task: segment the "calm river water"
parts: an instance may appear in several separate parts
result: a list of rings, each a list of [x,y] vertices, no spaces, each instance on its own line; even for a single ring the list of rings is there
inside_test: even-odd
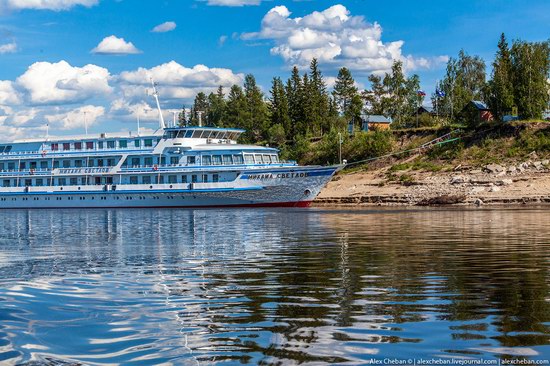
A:
[[[495,362],[506,360],[549,360],[550,354],[550,213],[548,208],[523,210],[340,210],[336,209],[258,210],[20,210],[0,211],[0,364],[56,365],[79,364],[169,365],[338,363],[363,364],[374,360],[479,359]]]

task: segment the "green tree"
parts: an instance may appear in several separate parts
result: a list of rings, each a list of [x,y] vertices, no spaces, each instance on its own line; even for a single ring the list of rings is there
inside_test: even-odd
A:
[[[488,84],[488,93],[487,100],[489,107],[493,112],[497,119],[501,119],[507,113],[511,111],[514,104],[514,89],[512,63],[511,55],[505,35],[502,32],[498,45],[498,49],[493,64],[492,77]]]
[[[248,74],[245,76],[244,87],[244,91],[247,102],[248,112],[248,120],[246,124],[254,141],[259,141],[263,138],[267,137],[267,134],[269,127],[268,108],[264,100],[264,96],[259,87],[257,86],[255,78],[252,74]]]
[[[389,115],[395,122],[398,126],[402,126],[411,119],[419,103],[419,97],[417,93],[419,88],[419,78],[416,74],[408,78],[404,75],[403,68],[403,63],[395,60],[392,66],[391,73],[386,73],[383,79],[383,85],[386,93],[382,98],[382,104],[384,108],[384,114]]]
[[[247,103],[247,99],[242,88],[238,85],[233,85],[230,89],[227,100],[226,117],[226,126],[246,129],[250,126],[246,125],[250,118],[249,116],[250,112]],[[251,142],[250,135],[247,130],[241,137],[244,142]]]
[[[351,108],[353,97],[359,93],[351,73],[347,68],[343,67],[339,71],[335,85],[333,91],[333,97],[339,110],[348,120],[352,120],[354,116],[354,112]]]
[[[209,105],[207,117],[207,121],[209,125],[223,127],[226,109],[226,104],[225,97],[222,86],[219,86],[216,93],[210,93],[208,97],[208,103]]]
[[[288,80],[286,86],[286,93],[288,100],[289,110],[289,114],[291,122],[290,136],[294,139],[299,135],[304,135],[307,133],[303,128],[304,115],[303,100],[303,89],[302,80],[300,76],[298,68],[295,65],[292,70],[291,76]]]
[[[195,125],[199,125],[199,119],[201,124],[206,124],[205,118],[208,114],[209,109],[208,98],[204,92],[199,92],[196,96],[191,110],[189,120],[190,124]],[[200,113],[200,118],[199,116]]]
[[[182,105],[181,111],[178,114],[178,126],[181,127],[186,126],[187,124],[187,114],[185,105],[186,104]]]
[[[447,71],[443,80],[437,84],[437,89],[445,93],[444,97],[432,96],[434,107],[437,107],[439,114],[448,114],[452,120],[471,100],[480,100],[484,101],[485,81],[486,76],[485,67],[485,62],[478,56],[470,56],[463,49],[458,54],[458,59],[450,58],[447,64]]]
[[[270,92],[271,96],[269,103],[269,108],[271,124],[273,126],[277,125],[281,126],[286,137],[287,138],[291,137],[289,134],[291,130],[291,120],[290,118],[288,101],[283,83],[279,77],[275,77],[272,81],[272,87]],[[270,136],[272,135],[270,130]]]
[[[372,74],[367,78],[371,84],[371,90],[365,90],[362,92],[363,98],[366,102],[366,109],[367,113],[374,115],[388,115],[386,103],[388,99],[386,96],[387,92],[382,81],[382,77],[378,75]]]
[[[319,68],[317,60],[313,58],[310,64],[310,71],[309,75],[310,85],[308,93],[308,99],[311,100],[311,122],[314,134],[321,135],[330,130],[329,105],[329,96],[327,92],[326,84]]]
[[[548,108],[550,95],[549,93],[550,85],[548,81],[550,77],[550,41],[537,43],[532,43],[521,41],[514,41],[511,50],[511,55],[514,89],[514,101],[517,106],[520,117],[526,119],[536,118],[540,119],[544,111]]]

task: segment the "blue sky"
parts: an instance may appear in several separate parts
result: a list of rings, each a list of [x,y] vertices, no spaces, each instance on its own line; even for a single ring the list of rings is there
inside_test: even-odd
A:
[[[244,74],[252,73],[267,93],[272,76],[288,77],[289,69],[295,64],[304,69],[312,56],[317,57],[330,85],[341,66],[349,67],[360,86],[367,86],[366,78],[371,72],[384,73],[394,59],[403,59],[409,74],[419,73],[423,89],[431,93],[437,80],[443,76],[446,59],[464,48],[468,53],[482,56],[490,66],[500,33],[505,32],[509,39],[543,41],[550,38],[550,0],[393,1],[389,2],[362,0],[335,1],[187,0],[0,0],[0,131],[4,139],[41,136],[48,121],[52,134],[81,133],[85,113],[92,132],[135,130],[134,122],[138,114],[146,126],[154,128],[157,117],[146,91],[149,76],[154,76],[158,83],[166,119],[183,104],[189,106],[196,91],[211,91],[219,84],[227,86],[242,81]]]

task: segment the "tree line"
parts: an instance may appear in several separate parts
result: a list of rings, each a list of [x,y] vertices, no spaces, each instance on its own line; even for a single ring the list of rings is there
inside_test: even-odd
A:
[[[304,73],[295,66],[286,80],[274,76],[268,96],[263,93],[252,74],[246,74],[243,85],[234,85],[227,91],[220,86],[217,91],[207,94],[201,92],[197,94],[189,112],[183,107],[179,115],[179,125],[197,125],[200,118],[203,125],[241,128],[246,130],[242,142],[270,144],[294,152],[306,149],[307,141],[318,139],[331,135],[334,139],[334,131],[344,132],[351,123],[357,130],[361,128],[362,114],[383,115],[392,119],[392,128],[414,127],[419,124],[417,109],[423,104],[426,93],[420,90],[420,77],[415,74],[407,76],[402,61],[394,61],[390,71],[382,75],[373,74],[368,77],[370,88],[360,91],[349,69],[341,67],[331,92],[315,58]],[[443,78],[437,83],[435,92],[430,95],[432,104],[437,111],[438,119],[431,117],[427,120],[423,119],[422,124],[454,123],[460,120],[460,112],[472,100],[480,100],[488,105],[497,119],[501,119],[516,107],[522,119],[541,118],[550,101],[550,42],[528,42],[517,40],[510,46],[502,33],[488,81],[485,62],[480,56],[470,56],[462,49],[456,58],[452,57],[448,60]]]

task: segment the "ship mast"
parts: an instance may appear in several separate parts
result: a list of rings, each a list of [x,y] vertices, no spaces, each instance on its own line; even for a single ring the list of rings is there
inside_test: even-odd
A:
[[[159,128],[163,129],[167,128],[166,127],[162,113],[159,100],[155,82],[154,82],[153,78],[151,78],[151,82],[153,89],[153,97],[154,95],[156,101],[157,107],[159,114]]]

